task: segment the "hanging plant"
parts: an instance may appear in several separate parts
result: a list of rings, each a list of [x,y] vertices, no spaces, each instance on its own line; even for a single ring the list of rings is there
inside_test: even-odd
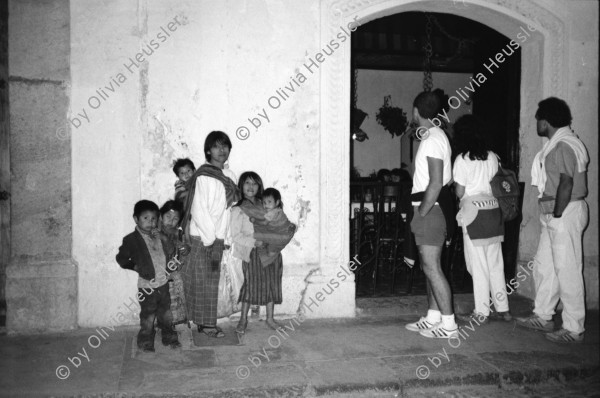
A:
[[[378,111],[376,115],[376,119],[379,124],[394,137],[395,136],[401,136],[405,132],[408,121],[405,112],[400,108],[391,106],[391,96],[389,95],[384,97],[384,104]]]

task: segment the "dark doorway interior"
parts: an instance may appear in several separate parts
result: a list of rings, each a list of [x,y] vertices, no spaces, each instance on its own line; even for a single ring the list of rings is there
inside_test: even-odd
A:
[[[492,132],[492,149],[502,158],[503,165],[519,173],[519,130],[521,53],[519,48],[497,68],[493,67],[493,74],[485,68],[498,53],[508,45],[511,39],[476,21],[448,14],[409,12],[384,17],[361,26],[352,34],[352,77],[357,69],[389,71],[424,71],[425,50],[428,30],[432,49],[429,69],[433,72],[440,72],[469,74],[475,78],[479,72],[484,73],[487,79],[471,96],[473,113],[483,119]],[[391,265],[385,261],[373,261],[373,255],[366,244],[358,253],[366,262],[357,278],[357,296],[377,295],[425,294],[424,276],[417,266],[411,271],[399,260],[396,272],[396,288],[391,290]],[[462,250],[450,248],[446,255],[446,269],[454,292],[472,292],[472,282],[469,275],[465,270]],[[513,278],[517,257],[520,219],[506,224],[505,243],[503,247],[505,263],[505,275],[507,279]],[[351,179],[353,187],[371,178],[358,175],[354,168],[354,145],[362,145],[351,137]],[[351,243],[361,231],[354,231],[351,219]],[[377,281],[373,280],[373,266],[378,262]],[[353,81],[352,100],[355,105],[355,82]],[[446,92],[449,97],[458,93]],[[351,197],[355,197],[357,192],[351,192]],[[433,90],[437,86],[433,80]],[[355,249],[351,257],[357,254]],[[451,132],[452,119],[449,126]]]

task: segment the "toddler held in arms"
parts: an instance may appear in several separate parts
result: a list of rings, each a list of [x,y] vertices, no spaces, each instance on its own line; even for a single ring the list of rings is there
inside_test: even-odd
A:
[[[283,206],[280,192],[274,188],[268,188],[264,190],[262,198],[263,204],[263,208],[267,211],[264,215],[264,219],[258,219],[254,217],[250,217],[250,221],[255,225],[274,227],[283,227],[287,225],[289,228],[295,230],[296,226],[291,223],[283,211]],[[263,242],[263,246],[259,249],[266,251],[268,256],[273,256],[283,249],[284,245],[280,247],[272,243]]]
[[[178,179],[175,183],[175,200],[184,203],[188,193],[186,186],[186,182],[192,177],[196,170],[193,162],[188,158],[180,158],[175,161],[173,171],[178,178]]]

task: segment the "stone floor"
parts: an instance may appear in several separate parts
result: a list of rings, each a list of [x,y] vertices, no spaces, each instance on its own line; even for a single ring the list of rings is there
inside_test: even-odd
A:
[[[400,397],[417,398],[504,398],[508,397],[515,398],[596,398],[600,397],[600,373],[596,373],[594,376],[573,381],[561,380],[551,380],[534,384],[519,384],[487,385],[443,386],[439,386],[432,388],[416,388],[400,390],[371,390],[356,392],[327,394],[326,397],[337,398],[396,398]]]
[[[588,314],[585,342],[574,345],[558,345],[547,341],[541,333],[519,329],[514,323],[494,322],[487,325],[462,325],[468,336],[451,345],[447,340],[430,340],[404,329],[405,323],[416,319],[426,308],[425,296],[358,299],[359,315],[354,319],[322,320],[284,319],[285,332],[277,333],[267,328],[264,321],[252,321],[241,340],[232,333],[235,323],[228,321],[221,323],[228,337],[217,345],[215,340],[206,341],[192,333],[186,326],[179,326],[182,348],[173,350],[161,345],[157,335],[156,354],[140,353],[135,346],[136,328],[110,328],[84,329],[69,333],[28,336],[0,336],[0,396],[115,396],[122,397],[155,396],[241,397],[316,396],[428,396],[428,392],[479,386],[496,388],[510,386],[530,386],[537,383],[581,381],[597,372],[599,361],[599,320],[597,311]],[[468,312],[472,306],[472,295],[455,295],[456,312]],[[511,310],[516,313],[525,313],[531,308],[528,300],[511,295]]]

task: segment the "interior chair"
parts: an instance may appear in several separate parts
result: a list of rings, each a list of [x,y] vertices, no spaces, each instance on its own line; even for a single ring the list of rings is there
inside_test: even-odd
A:
[[[351,257],[358,256],[362,264],[355,272],[356,288],[362,287],[364,277],[367,277],[367,283],[371,284],[373,276],[373,268],[375,264],[376,240],[378,228],[377,224],[379,217],[379,204],[376,199],[366,202],[365,195],[367,191],[371,192],[372,197],[379,198],[378,183],[370,182],[372,183],[357,183],[355,187],[355,197],[359,204],[358,208],[352,209],[350,232]]]
[[[395,183],[382,186],[378,207],[378,232],[375,237],[375,241],[376,261],[373,278],[374,290],[376,289],[380,265],[387,265],[391,278],[391,293],[393,294],[395,289],[396,273],[403,262],[403,253],[402,248],[405,237],[405,222],[402,216],[402,206],[400,206],[402,199],[403,192],[399,183]]]

